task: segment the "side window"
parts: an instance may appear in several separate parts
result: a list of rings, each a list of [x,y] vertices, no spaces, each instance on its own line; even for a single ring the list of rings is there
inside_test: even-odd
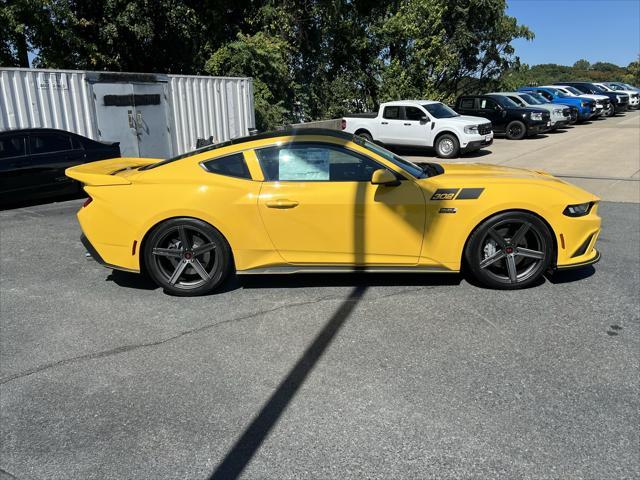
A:
[[[0,159],[15,157],[26,156],[25,140],[24,136],[7,136],[0,139]]]
[[[519,97],[515,96],[508,96],[508,98],[515,102],[517,105],[522,106],[526,106],[526,105],[523,100]]]
[[[472,98],[465,98],[461,100],[461,104],[460,105],[462,109],[474,109],[474,99]]]
[[[206,161],[203,164],[204,168],[209,172],[221,175],[240,178],[251,179],[251,176],[242,153],[237,153],[231,155]]]
[[[30,148],[31,154],[49,153],[54,152],[69,150],[71,149],[71,141],[69,136],[60,134],[53,134],[45,133],[43,134],[36,134],[30,135]]]
[[[490,99],[489,99],[484,98],[480,99],[480,109],[487,110],[496,110],[497,104],[496,102]]]
[[[405,118],[406,120],[415,121],[420,121],[422,117],[427,115],[423,112],[423,111],[416,107],[413,107],[409,106],[404,108],[405,112]]]
[[[389,107],[385,107],[383,114],[383,118],[388,119],[399,119],[400,117],[400,107],[396,106],[387,106]]]
[[[262,149],[256,151],[266,181],[305,181],[366,182],[370,181],[373,171],[384,167],[373,160],[340,147],[326,144],[300,143],[278,147],[270,147]]]

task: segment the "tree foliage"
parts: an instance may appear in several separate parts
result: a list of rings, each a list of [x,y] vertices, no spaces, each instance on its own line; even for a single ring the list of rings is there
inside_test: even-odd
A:
[[[482,91],[508,85],[602,75],[611,78],[638,78],[638,61],[624,69],[602,62],[592,65],[581,59],[573,67],[521,65],[512,45],[514,38],[533,39],[533,32],[506,14],[506,0],[291,0],[79,0],[0,0],[0,63],[5,66],[28,65],[27,50],[35,54],[34,67],[246,76],[253,77],[258,128],[265,129],[284,123],[339,116],[349,111],[369,110],[382,101],[403,98],[430,98],[448,101],[461,92]]]

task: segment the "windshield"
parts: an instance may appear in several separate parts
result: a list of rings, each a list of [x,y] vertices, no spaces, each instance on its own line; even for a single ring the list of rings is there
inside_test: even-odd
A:
[[[555,88],[547,88],[547,90],[551,91],[553,94],[561,98],[569,98],[570,96],[559,90]]]
[[[363,140],[362,146],[384,158],[407,172],[414,177],[419,178],[424,178],[427,176],[423,169],[417,165],[401,157],[396,155],[382,147],[369,141]],[[360,137],[354,136],[354,141],[362,139]]]
[[[584,92],[582,92],[573,87],[569,86],[565,87],[564,88],[564,89],[573,94],[577,96],[580,96],[584,94]]]
[[[540,94],[536,92],[527,92],[528,94],[536,99],[537,99],[543,104],[552,103]]]
[[[595,86],[600,88],[604,91],[607,91],[611,92],[615,91],[611,88],[605,85],[595,85]]]
[[[489,97],[494,100],[500,105],[506,108],[515,108],[519,107],[519,105],[509,98],[501,95],[492,95]]]
[[[436,118],[450,118],[459,116],[459,114],[447,106],[441,103],[433,103],[431,104],[423,104],[422,107],[427,110],[429,114]]]
[[[524,93],[521,94],[519,94],[520,98],[521,98],[526,102],[531,105],[531,104],[536,105],[541,105],[545,103],[541,101],[537,98],[530,94]]]

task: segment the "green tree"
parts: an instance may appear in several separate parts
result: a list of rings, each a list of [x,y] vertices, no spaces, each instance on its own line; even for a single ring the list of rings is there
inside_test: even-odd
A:
[[[226,45],[217,50],[206,63],[205,71],[213,75],[240,76],[253,76],[254,92],[254,102],[256,113],[256,124],[259,129],[270,129],[274,127],[291,121],[294,108],[294,92],[296,87],[290,71],[291,53],[289,46],[285,41],[279,38],[270,36],[261,31],[252,36],[238,34],[237,40]]]
[[[573,64],[573,68],[576,70],[587,70],[589,69],[591,65],[588,61],[584,59],[580,59]]]

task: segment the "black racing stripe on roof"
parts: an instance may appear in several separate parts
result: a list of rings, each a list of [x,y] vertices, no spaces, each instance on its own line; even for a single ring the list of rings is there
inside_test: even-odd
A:
[[[140,170],[148,170],[154,168],[185,158],[202,153],[212,151],[233,145],[260,140],[289,136],[307,136],[314,135],[329,136],[349,141],[354,141],[354,135],[352,134],[336,130],[317,128],[289,128],[286,129],[261,133],[237,138],[223,142],[206,146],[147,166],[141,167]]]

